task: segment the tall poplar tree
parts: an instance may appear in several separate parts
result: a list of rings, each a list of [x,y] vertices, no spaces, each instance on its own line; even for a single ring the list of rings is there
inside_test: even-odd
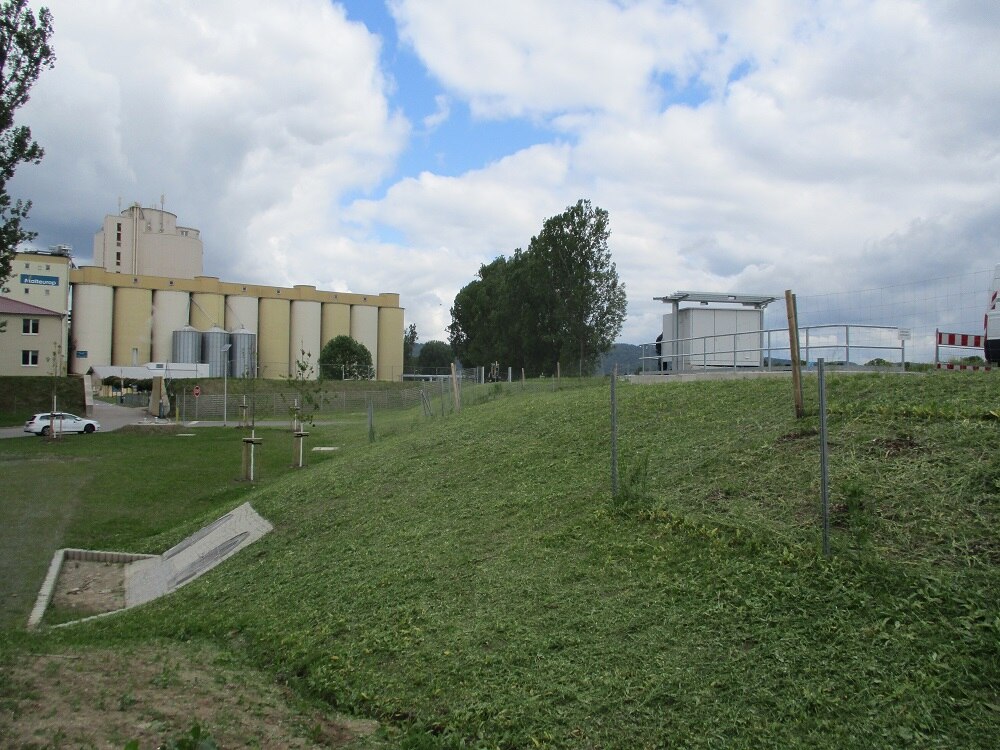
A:
[[[546,221],[539,235],[533,238],[527,251],[517,250],[509,259],[502,256],[481,267],[477,278],[461,289],[451,310],[450,341],[457,356],[466,364],[483,365],[495,361],[518,368],[523,367],[531,374],[553,374],[558,362],[567,373],[592,374],[601,355],[610,349],[624,322],[627,300],[608,246],[610,234],[608,212],[582,200]]]
[[[47,8],[41,7],[36,15],[25,0],[4,0],[0,5],[0,284],[11,275],[14,254],[19,245],[34,238],[36,234],[25,229],[22,223],[26,220],[32,204],[30,200],[13,200],[7,191],[7,185],[21,163],[39,163],[44,154],[43,148],[33,139],[29,126],[21,124],[15,125],[15,112],[28,101],[30,91],[42,70],[53,67],[55,60],[54,52],[49,43],[52,32],[51,15]]]

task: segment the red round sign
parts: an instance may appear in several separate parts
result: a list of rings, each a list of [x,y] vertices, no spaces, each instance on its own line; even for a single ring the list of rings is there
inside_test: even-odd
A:
[[[201,391],[200,386],[196,385],[193,389],[193,394],[196,398],[200,396]]]

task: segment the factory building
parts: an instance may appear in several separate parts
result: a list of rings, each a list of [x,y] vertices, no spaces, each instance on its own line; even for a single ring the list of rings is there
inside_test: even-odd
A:
[[[8,283],[4,296],[20,299],[21,286],[25,288],[23,302],[40,306],[42,297],[50,297],[51,309],[65,315],[71,299],[70,334],[62,350],[69,353],[68,372],[80,375],[104,366],[134,367],[154,363],[207,363],[210,376],[296,377],[300,360],[308,363],[310,377],[318,377],[318,356],[323,346],[337,335],[349,335],[370,350],[378,380],[401,380],[404,319],[397,293],[371,295],[317,290],[313,285],[286,287],[223,281],[202,274],[203,252],[199,230],[178,226],[175,214],[135,204],[117,215],[108,215],[94,238],[94,265],[71,269],[68,256],[62,257],[62,271],[43,281]],[[28,262],[24,276],[41,276],[37,254],[19,254],[17,267]]]
[[[93,366],[141,366],[151,362],[208,362],[211,376],[222,377],[227,365],[229,375],[271,378],[294,377],[298,360],[310,360],[314,368],[323,345],[337,335],[349,335],[370,349],[378,380],[400,380],[402,373],[403,312],[397,294],[366,295],[323,291],[302,284],[291,288],[224,282],[210,276],[191,279],[117,274],[93,266],[70,271],[73,294],[71,373],[85,373]],[[240,341],[255,338],[256,346]]]
[[[117,215],[107,215],[100,230],[95,235],[93,245],[94,265],[111,273],[192,278],[203,273],[203,248],[199,230],[177,225],[177,215],[161,209],[147,208],[134,204]]]
[[[65,359],[68,347],[67,307],[70,263],[69,248],[57,245],[46,252],[17,253],[12,268],[12,274],[0,288],[0,375],[51,375],[59,370],[53,366],[53,356],[62,361],[60,368],[65,373]]]

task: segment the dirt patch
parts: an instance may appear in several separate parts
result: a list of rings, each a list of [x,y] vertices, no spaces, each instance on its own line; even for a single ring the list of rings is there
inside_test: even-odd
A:
[[[878,438],[871,440],[872,449],[886,459],[919,450],[920,446],[918,442],[909,436],[901,436],[893,438]]]
[[[50,605],[52,612],[47,614],[59,613],[61,619],[74,619],[73,615],[81,617],[118,610],[125,607],[125,564],[117,563],[71,560],[66,560],[61,568]]]
[[[0,732],[4,748],[64,747],[121,748],[134,739],[140,748],[155,748],[188,736],[195,721],[221,748],[254,747],[281,749],[291,748],[359,748],[375,746],[376,723],[339,717],[299,703],[290,692],[270,682],[264,674],[233,664],[231,658],[207,646],[169,644],[126,653],[108,650],[75,651],[67,654],[22,655],[0,672]]]

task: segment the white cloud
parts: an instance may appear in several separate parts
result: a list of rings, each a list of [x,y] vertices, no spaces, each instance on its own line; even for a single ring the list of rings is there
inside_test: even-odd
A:
[[[167,206],[184,224],[202,229],[208,273],[247,281],[308,282],[314,271],[305,249],[337,233],[331,209],[342,194],[376,187],[405,145],[409,124],[389,109],[378,59],[380,41],[359,24],[347,22],[343,10],[322,0],[282,3],[184,0],[173,3],[57,0],[51,3],[55,30],[56,68],[43,74],[23,115],[48,153],[40,166],[20,170],[17,188],[36,199],[33,217],[41,230],[56,231],[67,210],[91,227],[74,239],[82,255],[103,214],[116,210],[117,196],[149,204],[165,193]]]
[[[613,110],[623,115],[653,104],[649,76],[663,72],[685,81],[696,71],[697,60],[715,41],[697,13],[682,5],[668,6],[658,2],[609,3],[602,0],[568,0],[544,2],[513,0],[502,3],[480,3],[461,0],[393,0],[389,3],[400,27],[400,33],[444,86],[467,100],[474,113],[486,117],[561,113],[566,111]]]
[[[801,298],[930,278],[949,269],[989,269],[998,261],[996,212],[1000,200],[1000,4],[919,0],[789,0],[670,2],[659,0],[513,0],[501,4],[455,0],[390,0],[400,35],[439,86],[422,94],[435,110],[418,125],[428,132],[461,132],[455,122],[471,111],[470,132],[488,118],[494,140],[508,121],[542,125],[534,145],[519,150],[499,148],[463,175],[405,170],[410,125],[391,105],[392,86],[424,79],[380,69],[381,41],[326,0],[138,2],[54,0],[57,66],[43,75],[23,116],[48,151],[41,165],[20,170],[15,187],[36,201],[32,215],[42,243],[69,241],[86,251],[102,214],[114,210],[118,197],[152,203],[162,192],[182,223],[203,231],[209,273],[236,280],[269,280],[364,292],[396,291],[424,340],[443,337],[452,298],[485,261],[527,245],[544,220],[584,196],[611,213],[611,248],[631,301],[623,341],[652,339],[664,307],[651,299],[681,289],[779,294],[792,287]]]
[[[432,131],[449,119],[450,113],[450,99],[446,95],[440,94],[435,96],[435,101],[436,109],[434,113],[425,117],[423,121],[423,124],[426,131]]]
[[[365,204],[366,217],[402,228],[418,245],[446,235],[448,245],[469,250],[471,267],[528,240],[545,218],[579,197],[589,197],[612,213],[612,249],[631,301],[624,340],[647,338],[663,309],[650,298],[681,289],[779,293],[791,286],[804,293],[895,283],[895,279],[936,273],[942,263],[922,264],[920,255],[897,254],[874,263],[870,249],[921,224],[963,229],[948,216],[977,216],[999,204],[1000,176],[1000,51],[996,13],[969,23],[951,17],[970,8],[901,1],[668,5],[663,3],[534,3],[494,5],[399,0],[392,5],[405,37],[447,89],[483,117],[545,116],[566,133],[557,174],[541,166],[552,152],[539,146],[457,178],[423,177],[395,186],[383,201]],[[662,71],[699,79],[711,94],[705,103],[656,109],[650,83]],[[939,235],[940,247],[922,246],[952,267],[980,269],[996,262],[996,244],[963,242],[960,237]],[[507,216],[528,189],[533,216],[503,223],[524,233],[505,248],[487,241],[497,218]],[[516,164],[518,176],[504,172],[508,164]],[[743,64],[739,80],[726,81]]]

